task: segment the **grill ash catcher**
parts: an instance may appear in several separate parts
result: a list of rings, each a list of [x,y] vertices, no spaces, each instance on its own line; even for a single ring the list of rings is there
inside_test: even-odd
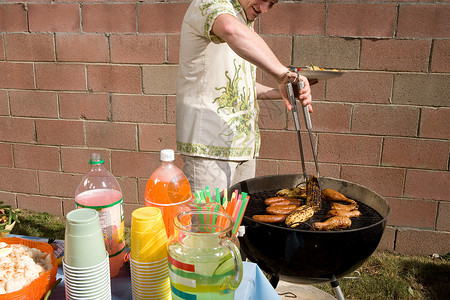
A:
[[[319,172],[316,154],[310,130],[311,126],[308,107],[302,107],[314,157],[316,174],[308,177],[306,173],[300,134],[300,124],[293,89],[293,82],[289,82],[286,87],[291,104],[298,136],[303,174],[282,174],[257,177],[242,181],[232,186],[227,190],[229,194],[237,190],[241,193],[246,192],[250,197],[241,225],[245,227],[245,231],[239,238],[241,251],[244,257],[257,264],[265,273],[269,275],[272,286],[276,287],[280,279],[288,282],[300,284],[313,284],[330,283],[337,299],[344,299],[338,280],[348,276],[360,267],[376,249],[382,237],[390,211],[390,207],[387,201],[378,194],[363,186],[344,180],[319,176]],[[283,224],[272,224],[256,221],[252,217],[259,214],[266,214],[264,200],[275,195],[280,189],[296,187],[305,183],[308,190],[308,185],[313,188],[310,198],[321,203],[322,208],[318,209],[310,220],[294,228],[290,228]],[[320,231],[312,230],[309,223],[324,220],[331,205],[328,201],[320,201],[321,190],[326,188],[334,189],[349,198],[357,201],[361,216],[352,220],[351,227],[342,230]],[[298,85],[299,91],[303,82],[299,81]]]

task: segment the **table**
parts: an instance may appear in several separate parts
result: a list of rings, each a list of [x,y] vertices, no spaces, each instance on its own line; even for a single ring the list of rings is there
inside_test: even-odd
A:
[[[235,300],[269,300],[280,299],[280,297],[265,276],[257,264],[250,262],[243,262],[244,271],[241,283],[235,293]],[[117,277],[111,279],[111,284],[112,300],[131,300],[132,296],[130,270],[126,267],[123,267]],[[49,300],[58,300],[65,299],[65,290],[62,266],[58,266],[57,276],[55,277],[63,279],[55,288],[49,298]],[[8,237],[16,237],[44,242],[48,242],[48,239],[17,235],[10,234]]]

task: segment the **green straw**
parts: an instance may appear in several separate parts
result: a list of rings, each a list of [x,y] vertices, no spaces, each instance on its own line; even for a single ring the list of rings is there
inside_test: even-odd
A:
[[[215,188],[216,200],[217,203],[221,204],[220,197],[220,195],[219,188]]]
[[[241,223],[244,213],[248,204],[249,198],[248,196],[247,198],[247,193],[242,193],[242,198],[241,196],[242,202],[242,204],[239,210],[237,218],[236,218],[232,233],[235,235],[236,235],[239,227]]]
[[[205,186],[205,192],[207,198],[208,196],[211,202],[212,200],[212,199],[209,187],[207,186]]]

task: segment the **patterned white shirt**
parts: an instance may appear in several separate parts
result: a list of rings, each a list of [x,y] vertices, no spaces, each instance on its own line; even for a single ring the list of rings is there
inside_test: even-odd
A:
[[[185,15],[181,29],[180,48],[180,57],[177,82],[176,123],[177,151],[181,154],[229,160],[247,160],[258,156],[260,145],[260,135],[257,123],[259,109],[256,100],[256,67],[236,54],[225,42],[211,32],[214,21],[220,14],[229,14],[234,16],[253,30],[253,22],[248,22],[242,8],[237,0],[194,0],[189,7]]]

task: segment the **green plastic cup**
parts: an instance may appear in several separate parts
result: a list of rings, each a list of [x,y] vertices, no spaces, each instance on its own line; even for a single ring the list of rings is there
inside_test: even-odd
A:
[[[82,268],[94,266],[104,261],[106,250],[99,218],[97,211],[87,208],[81,208],[69,212],[66,217],[64,260],[67,265],[71,267]]]

